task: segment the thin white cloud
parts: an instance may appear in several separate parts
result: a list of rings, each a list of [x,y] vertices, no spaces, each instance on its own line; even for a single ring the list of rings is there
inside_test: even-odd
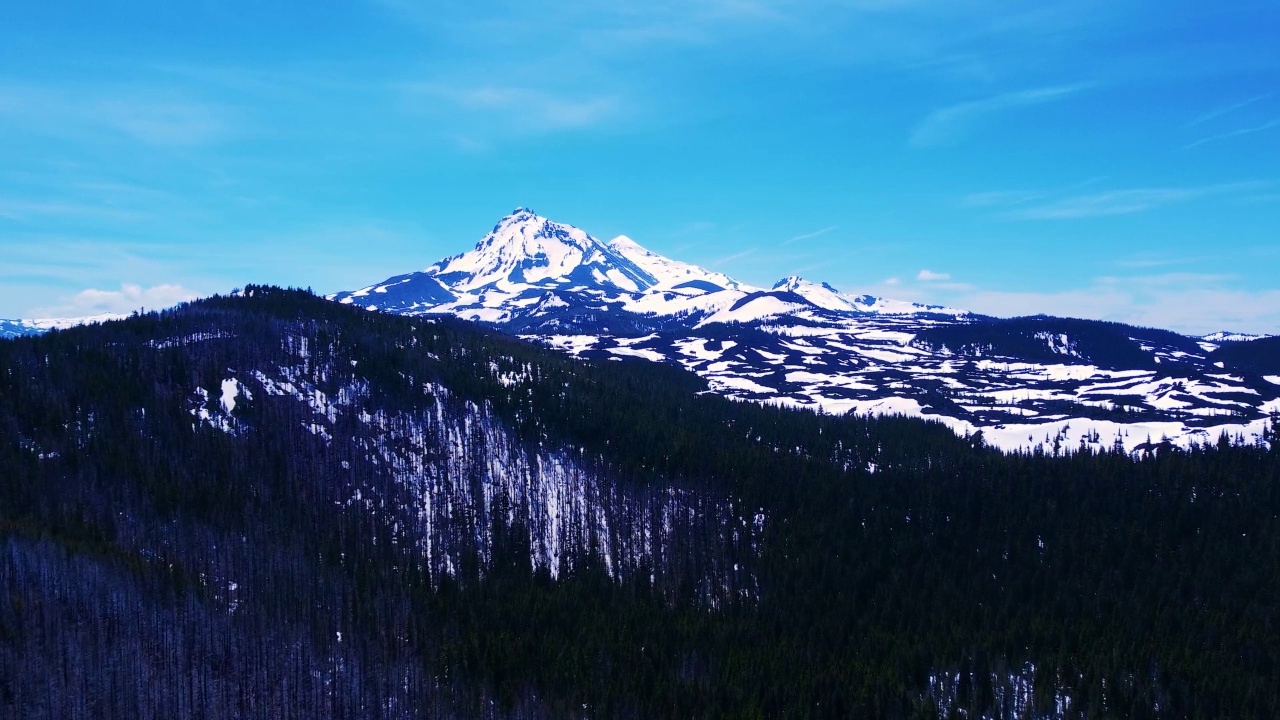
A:
[[[790,238],[779,244],[783,245],[788,245],[822,236],[835,230],[839,229],[839,226],[831,226],[815,231],[802,234]]]
[[[1086,83],[1038,88],[1002,94],[979,100],[960,103],[934,111],[924,118],[915,128],[910,137],[910,143],[913,147],[922,148],[954,144],[978,126],[1005,111],[1057,101],[1075,94],[1089,87]]]
[[[1186,125],[1189,128],[1194,127],[1245,108],[1265,99],[1272,97],[1275,93],[1268,93],[1260,95],[1210,111],[1194,119]]]
[[[121,277],[144,278],[176,278],[189,276],[183,269],[198,265],[209,256],[193,243],[157,243],[132,241],[106,233],[83,235],[42,232],[30,233],[16,232],[5,238],[13,243],[6,250],[5,262],[0,264],[0,296],[12,307],[14,302],[31,301],[21,292],[7,298],[14,289],[10,281],[19,276],[36,276],[48,278],[60,288],[91,287],[114,284]],[[5,312],[11,315],[16,309],[30,315],[24,306]]]
[[[613,120],[621,113],[624,103],[618,95],[573,95],[529,87],[493,86],[462,87],[435,83],[412,83],[403,87],[410,97],[426,96],[433,100],[444,100],[465,111],[487,115],[501,126],[524,132],[548,132],[588,127]]]
[[[461,104],[468,108],[506,112],[513,111],[524,114],[538,126],[549,129],[569,128],[590,125],[605,119],[617,110],[618,104],[617,99],[606,97],[573,99],[534,89],[501,87],[484,87],[461,92],[455,96]]]
[[[1098,319],[1173,330],[1190,334],[1202,334],[1226,329],[1269,334],[1280,332],[1280,290],[1248,292],[1219,289],[1201,289],[1178,292],[1136,293],[1126,287],[1099,287],[1054,293],[1014,293],[988,292],[976,293],[964,299],[966,307],[976,312],[1001,316],[1040,314]]]
[[[1258,126],[1244,128],[1205,137],[1183,146],[1182,150],[1189,150],[1208,143],[1280,128],[1280,119],[1276,119]]]
[[[1208,260],[1203,256],[1195,257],[1135,258],[1119,260],[1114,263],[1117,267],[1137,269],[1146,269],[1188,264]]]
[[[693,234],[700,234],[715,229],[719,223],[708,221],[694,221],[675,230],[672,234],[679,236]]]
[[[757,252],[757,248],[752,248],[726,256],[713,260],[711,264],[717,266],[753,255]]]
[[[1223,273],[1168,272],[1156,274],[1131,276],[1103,276],[1096,279],[1096,283],[1117,286],[1131,285],[1136,287],[1149,288],[1189,287],[1211,285],[1220,286],[1238,279],[1236,275]]]
[[[989,192],[972,193],[962,198],[958,203],[960,207],[971,208],[979,208],[1018,205],[1045,198],[1047,193],[1032,191],[995,191]]]
[[[981,202],[973,202],[974,194],[962,199],[960,205],[967,207],[992,208],[1009,208],[996,216],[1001,219],[1018,221],[1045,220],[1071,220],[1126,215],[1148,211],[1171,205],[1217,196],[1237,196],[1269,187],[1268,182],[1238,182],[1203,186],[1130,188],[1080,195],[1056,196],[1049,194],[1017,193],[987,193],[976,196],[982,198]]]
[[[1140,188],[1071,197],[1035,207],[1004,213],[1006,219],[1029,220],[1079,219],[1132,214],[1175,203],[1183,202],[1204,196],[1206,192],[1198,188]]]
[[[51,216],[63,218],[74,217],[104,220],[133,220],[141,217],[140,213],[115,207],[85,203],[54,200],[36,200],[0,198],[0,218],[21,222],[29,222]]]
[[[201,145],[222,139],[229,134],[229,127],[224,113],[205,103],[186,101],[152,100],[143,103],[111,100],[98,102],[91,111],[104,122],[119,131],[145,143],[158,146],[184,146]]]
[[[229,112],[225,107],[187,97],[182,93],[167,88],[150,86],[47,88],[36,86],[10,85],[0,87],[0,115],[20,124],[30,131],[58,136],[82,136],[88,133],[105,131],[157,147],[181,147],[211,144],[228,138],[234,131]]]
[[[82,317],[106,313],[125,314],[141,309],[164,309],[198,297],[195,292],[178,284],[164,284],[146,288],[136,284],[123,284],[119,290],[105,290],[90,288],[68,297],[64,297],[58,305],[35,309],[32,313],[38,317]]]
[[[1237,278],[1231,274],[1186,272],[1095,278],[1083,286],[1051,291],[1014,291],[974,287],[951,289],[945,284],[925,284],[915,287],[919,295],[913,300],[962,308],[977,313],[1002,317],[1042,314],[1113,321],[1136,325],[1162,328],[1190,334],[1203,334],[1224,329],[1267,334],[1280,334],[1280,289],[1242,289]]]
[[[915,279],[925,282],[936,282],[947,281],[951,279],[951,275],[948,273],[941,273],[932,271],[928,269],[921,269]]]
[[[770,34],[770,47],[753,47],[752,52],[773,51],[791,32],[804,39],[823,32],[840,33],[846,42],[823,47],[804,46],[806,53],[826,51],[846,55],[870,50],[879,58],[911,59],[915,64],[934,54],[956,55],[952,46],[967,40],[1006,36],[1019,40],[1046,34],[1057,36],[1108,20],[1108,6],[1095,2],[1029,4],[1022,0],[950,0],[837,0],[827,3],[808,3],[795,0],[652,0],[642,3],[590,0],[566,0],[550,4],[499,0],[485,4],[485,12],[468,12],[465,5],[448,6],[423,0],[374,0],[403,23],[452,37],[480,37],[492,44],[519,44],[529,52],[539,50],[526,40],[531,30],[539,37],[556,37],[550,49],[578,40],[581,46],[629,50],[646,43],[697,44],[734,41],[743,30]]]

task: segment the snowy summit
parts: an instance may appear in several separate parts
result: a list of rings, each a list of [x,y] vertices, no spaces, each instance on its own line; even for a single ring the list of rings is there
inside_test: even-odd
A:
[[[499,221],[472,249],[421,270],[329,298],[369,310],[408,315],[447,314],[487,323],[575,354],[617,359],[634,358],[677,364],[705,378],[712,390],[740,399],[837,413],[902,414],[937,419],[962,434],[981,432],[984,441],[1008,449],[1043,447],[1138,447],[1165,439],[1183,444],[1216,440],[1221,433],[1256,437],[1272,412],[1280,411],[1280,371],[1251,360],[1245,366],[1231,350],[1256,338],[1228,332],[1199,338],[1111,323],[1045,317],[1002,319],[980,316],[955,309],[844,293],[829,284],[789,275],[768,289],[749,286],[723,274],[659,255],[624,235],[605,243],[582,230],[519,208]]]
[[[370,309],[403,314],[454,314],[464,318],[499,323],[579,325],[584,314],[598,319],[607,315],[681,319],[695,323],[740,322],[796,311],[827,311],[858,314],[875,313],[902,314],[929,313],[957,315],[958,311],[864,296],[846,297],[825,284],[817,286],[792,277],[769,292],[750,286],[728,276],[657,254],[624,235],[605,243],[579,228],[551,221],[521,206],[505,217],[469,251],[442,260],[419,272],[397,276],[361,289],[332,295],[329,299]],[[783,288],[791,279],[803,284]]]

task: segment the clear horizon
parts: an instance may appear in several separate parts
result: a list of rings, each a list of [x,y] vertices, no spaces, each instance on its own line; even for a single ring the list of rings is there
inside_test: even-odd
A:
[[[518,205],[606,240],[622,234],[661,254],[766,287],[791,274],[841,289],[998,315],[1050,314],[1121,321],[1197,334],[1220,330],[1280,334],[1280,28],[1280,7],[1246,2],[1207,7],[1152,2],[856,0],[819,5],[781,0],[698,0],[686,3],[509,3],[444,9],[406,0],[374,0],[322,8],[229,2],[192,8],[144,1],[121,7],[56,2],[12,9],[0,31],[0,243],[0,317],[71,316],[158,306],[255,282],[310,287],[322,293],[354,289],[470,249],[497,219]]]

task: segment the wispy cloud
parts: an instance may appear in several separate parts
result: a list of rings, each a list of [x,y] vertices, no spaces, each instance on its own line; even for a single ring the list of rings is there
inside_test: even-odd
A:
[[[990,192],[972,193],[962,198],[958,204],[962,207],[971,208],[1004,207],[1023,204],[1045,198],[1048,193],[1033,191],[994,191]]]
[[[973,312],[1001,317],[1041,314],[1115,321],[1144,326],[1164,328],[1190,334],[1201,334],[1223,329],[1272,334],[1280,333],[1280,289],[1247,289],[1240,287],[1240,280],[1235,274],[1176,272],[1096,277],[1077,285],[1049,291],[1021,291],[943,283],[920,284],[912,287],[912,300],[963,308]],[[902,294],[900,289],[881,283],[884,291]]]
[[[951,279],[951,275],[948,273],[941,273],[932,271],[928,269],[922,269],[916,274],[916,279],[923,282],[934,282],[947,281]]]
[[[225,112],[206,103],[176,100],[153,100],[141,103],[110,100],[98,102],[91,111],[104,122],[118,131],[150,145],[165,146],[182,146],[201,145],[224,139],[231,132]]]
[[[1170,204],[1188,201],[1209,194],[1202,188],[1138,188],[1065,198],[1051,203],[1005,213],[1003,217],[1007,219],[1026,220],[1081,219],[1132,214],[1142,212]]]
[[[780,243],[782,245],[788,245],[822,236],[839,229],[839,226],[830,226],[818,230],[794,236]]]
[[[50,216],[55,216],[60,218],[75,217],[104,220],[114,220],[127,221],[140,217],[139,213],[115,207],[84,203],[55,200],[33,200],[0,198],[0,218],[21,222],[30,222]]]
[[[1266,93],[1266,94],[1255,96],[1242,101],[1218,108],[1197,117],[1187,124],[1188,128],[1194,127],[1245,108],[1250,106],[1258,102],[1272,97],[1275,93]]]
[[[1143,269],[1175,266],[1178,265],[1184,265],[1203,261],[1208,258],[1199,255],[1198,257],[1143,258],[1139,258],[1119,260],[1114,263],[1115,266],[1124,268]]]
[[[833,263],[829,260],[824,260],[803,265],[791,269],[788,273],[802,276],[807,273],[831,267]]]
[[[1091,85],[1082,83],[1038,88],[1002,94],[979,100],[960,103],[934,111],[924,118],[914,129],[909,142],[913,147],[922,148],[953,144],[985,122],[1006,111],[1058,101],[1087,89]]]
[[[1189,150],[1208,143],[1270,130],[1280,128],[1280,119],[1276,119],[1265,123],[1261,125],[1234,130],[1205,137],[1183,146],[1182,150]]]
[[[529,87],[499,86],[486,85],[471,87],[432,83],[412,83],[403,87],[411,97],[426,97],[436,100],[444,100],[465,111],[484,114],[510,128],[525,132],[548,132],[588,127],[613,119],[622,111],[624,103],[617,94],[590,94],[576,95]]]
[[[550,4],[500,0],[474,7],[462,4],[452,6],[420,0],[374,0],[373,4],[394,17],[400,25],[421,30],[435,46],[456,51],[458,65],[475,64],[502,71],[505,78],[520,85],[529,81],[526,69],[538,67],[538,77],[578,76],[588,69],[609,80],[652,77],[673,65],[671,53],[694,53],[689,62],[675,62],[680,77],[662,79],[669,89],[705,70],[704,60],[715,52],[717,71],[733,65],[757,65],[764,59],[785,59],[793,70],[808,66],[901,70],[915,75],[939,74],[951,79],[989,81],[1027,76],[1021,61],[1027,47],[1052,38],[1052,47],[1037,46],[1041,62],[1051,56],[1062,71],[1079,70],[1081,62],[1056,62],[1069,56],[1091,28],[1109,29],[1120,14],[1098,0],[1084,0],[1031,4],[1023,0],[838,0],[828,3],[807,3],[794,0],[652,0],[642,3],[589,0],[567,0]],[[709,96],[667,106],[669,112],[687,111]],[[1033,92],[1012,94],[1008,102],[1037,102]]]
[[[714,266],[718,266],[753,255],[757,252],[757,248],[752,248],[713,260],[711,264]]]
[[[1184,287],[1213,285],[1220,286],[1238,279],[1237,275],[1228,273],[1171,272],[1131,276],[1103,276],[1096,279],[1096,283],[1121,286],[1128,285],[1149,289],[1156,288]]]
[[[1054,189],[994,191],[971,193],[960,198],[956,205],[962,208],[983,208],[1014,207],[1065,196],[1084,188],[1098,185],[1108,179],[1104,176],[1097,176]]]
[[[977,312],[1006,316],[1044,313],[1053,315],[1110,320],[1199,334],[1224,329],[1238,329],[1245,332],[1280,333],[1280,290],[1246,290],[1232,287],[1232,277],[1225,275],[1180,273],[1176,274],[1109,278],[1099,278],[1086,287],[1053,292],[1019,292],[979,291],[960,298],[967,308]]]
[[[28,131],[58,136],[75,135],[105,131],[153,146],[170,147],[206,145],[227,139],[234,131],[231,113],[223,106],[187,97],[183,93],[162,87],[126,86],[95,86],[70,88],[11,85],[0,87],[0,117],[20,124]]]
[[[718,223],[709,221],[694,221],[678,228],[672,232],[673,235],[678,236],[703,234],[718,227]]]
[[[579,99],[564,97],[547,92],[532,89],[487,87],[465,91],[456,96],[460,103],[468,108],[503,112],[518,111],[536,127],[542,129],[556,129],[580,127],[597,123],[607,118],[618,110],[619,101],[612,97],[594,97]]]
[[[962,207],[1005,208],[997,217],[1004,220],[1073,220],[1134,214],[1214,196],[1235,196],[1269,187],[1267,182],[1239,182],[1204,186],[1135,188],[1121,189],[1098,193],[1065,196],[1048,193],[983,193],[981,202],[974,202],[971,195],[961,201]]]

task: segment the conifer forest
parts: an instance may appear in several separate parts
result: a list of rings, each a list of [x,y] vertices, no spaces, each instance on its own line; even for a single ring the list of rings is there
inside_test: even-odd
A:
[[[725,399],[679,367],[640,360],[578,358],[462,320],[375,314],[293,290],[253,285],[238,293],[116,321],[0,342],[0,717],[28,720],[94,719],[723,718],[1079,719],[1090,718],[1274,718],[1280,715],[1280,445],[1274,429],[1256,442],[1225,436],[1189,449],[1153,439],[1138,452],[1088,446],[1006,454],[936,423],[902,417],[833,416]]]

